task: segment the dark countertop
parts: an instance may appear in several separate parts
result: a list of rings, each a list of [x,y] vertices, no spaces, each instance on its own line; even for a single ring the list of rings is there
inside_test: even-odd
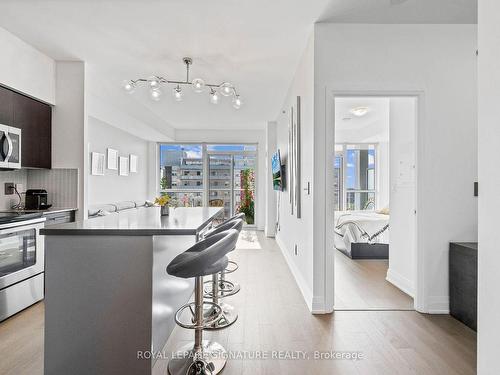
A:
[[[41,213],[42,215],[56,213],[73,211],[77,211],[78,209],[77,208],[65,207],[51,207],[51,208],[44,210],[36,210],[16,209],[12,209],[0,210],[0,213]]]
[[[173,235],[194,235],[211,221],[215,217],[222,213],[223,207],[203,207],[177,208],[168,216],[160,216],[160,207],[151,207],[146,209],[133,209],[72,223],[68,223],[55,225],[42,229],[40,233],[44,235],[101,235],[134,236]]]

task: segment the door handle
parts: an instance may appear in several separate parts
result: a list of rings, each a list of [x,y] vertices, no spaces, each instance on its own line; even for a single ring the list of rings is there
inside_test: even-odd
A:
[[[5,136],[7,140],[8,144],[8,151],[4,161],[6,161],[8,162],[13,152],[13,144],[9,134],[7,133],[5,133]]]

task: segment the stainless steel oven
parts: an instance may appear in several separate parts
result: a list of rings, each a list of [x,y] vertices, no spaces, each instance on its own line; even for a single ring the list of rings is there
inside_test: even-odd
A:
[[[5,125],[0,124],[0,168],[9,169],[21,169],[21,129],[12,127]]]
[[[39,232],[44,226],[45,217],[22,221],[0,224],[0,321],[16,313],[42,299],[44,294],[44,242]]]

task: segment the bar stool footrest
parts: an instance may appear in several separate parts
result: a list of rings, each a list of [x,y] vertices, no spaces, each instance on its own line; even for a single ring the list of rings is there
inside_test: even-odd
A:
[[[228,267],[224,270],[225,274],[229,274],[235,272],[239,268],[238,264],[234,261],[229,260],[228,263]]]
[[[223,315],[223,311],[220,305],[213,302],[207,301],[203,301],[203,307],[204,311],[210,310],[212,314],[205,316],[201,325],[199,325],[195,320],[195,302],[191,302],[184,305],[180,307],[177,311],[175,315],[175,320],[176,324],[184,328],[189,329],[206,328],[211,326],[215,322]],[[186,309],[190,309],[191,316],[190,323],[186,323],[181,320],[181,316]]]
[[[234,295],[240,291],[240,285],[226,280],[220,280],[219,285],[218,298],[222,298]],[[213,296],[212,281],[206,281],[204,289],[204,298],[210,299],[214,297]]]

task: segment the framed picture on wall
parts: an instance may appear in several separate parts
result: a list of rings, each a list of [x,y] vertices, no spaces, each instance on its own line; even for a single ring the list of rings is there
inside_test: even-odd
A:
[[[91,154],[91,174],[94,175],[102,176],[104,175],[104,171],[105,155],[101,153],[93,152]]]
[[[130,173],[137,173],[138,171],[138,156],[133,154],[130,154],[129,158],[130,160]]]
[[[107,169],[112,170],[117,170],[118,168],[118,151],[114,149],[110,148],[107,148]]]
[[[128,176],[129,174],[129,158],[125,157],[119,157],[119,175],[122,176]]]

